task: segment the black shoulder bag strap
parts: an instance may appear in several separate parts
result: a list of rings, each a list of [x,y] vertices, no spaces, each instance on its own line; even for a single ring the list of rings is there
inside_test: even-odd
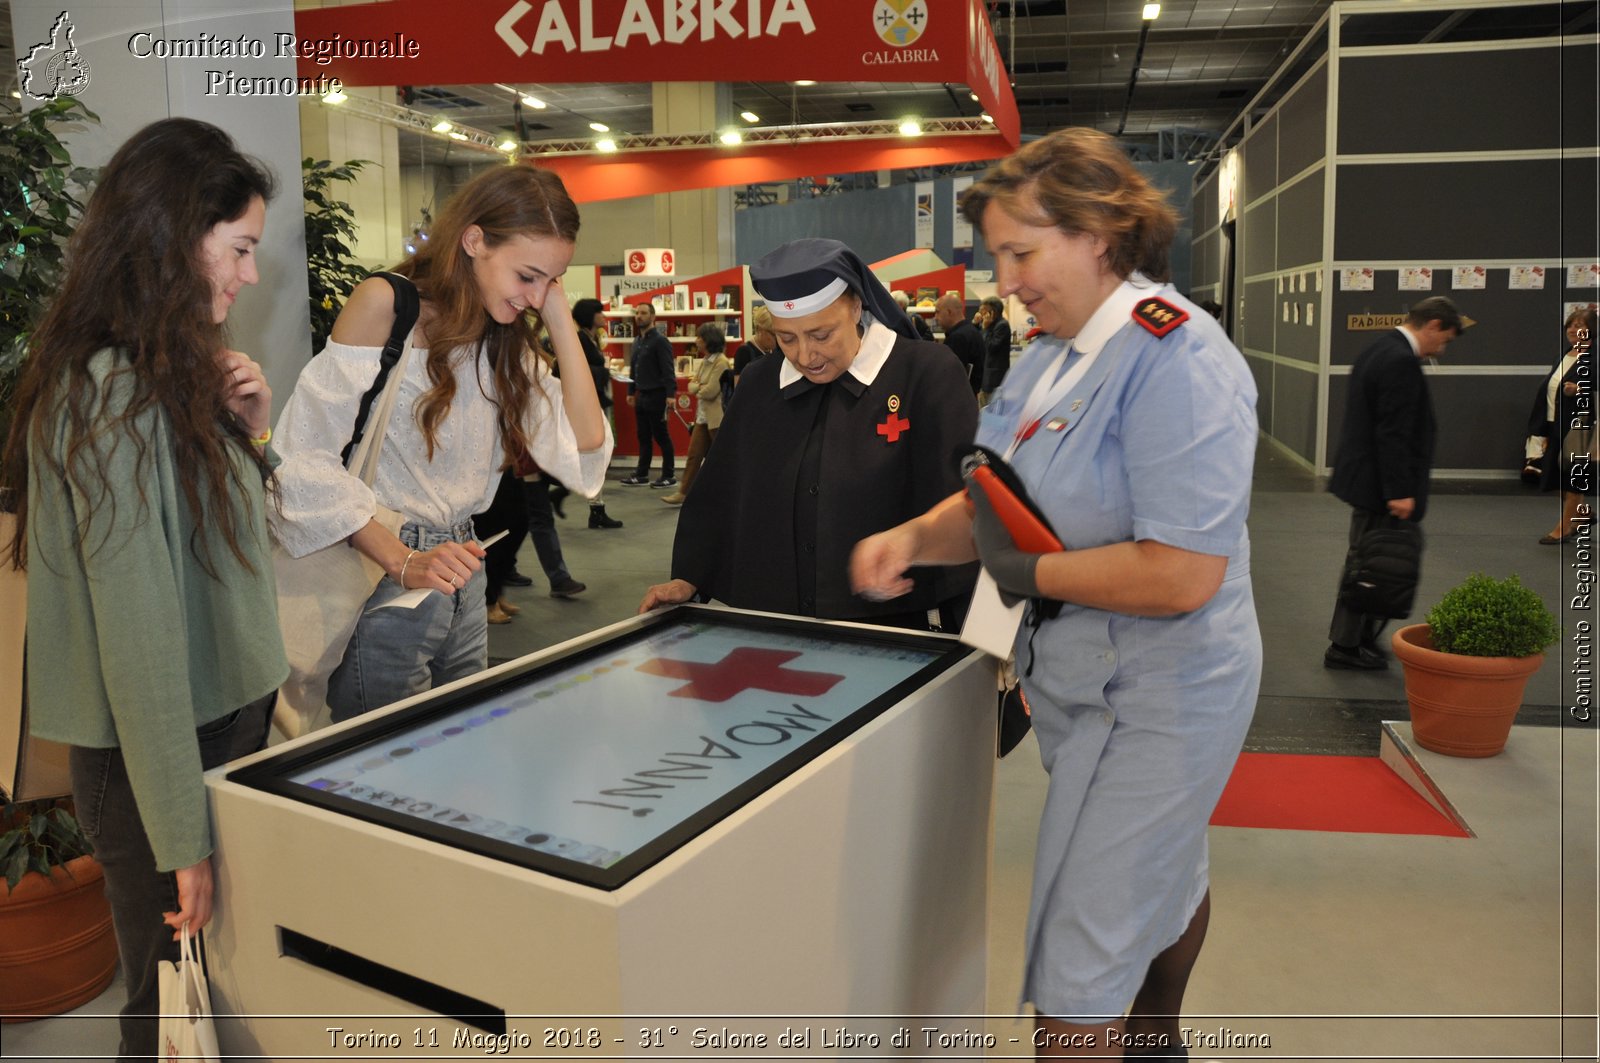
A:
[[[372,405],[383,392],[389,377],[403,350],[405,341],[415,324],[419,315],[420,301],[416,288],[408,278],[388,272],[378,272],[371,275],[383,278],[394,290],[395,321],[381,356],[379,371],[373,383],[361,397],[352,437],[341,452],[341,461],[347,468],[351,456],[363,437]]]

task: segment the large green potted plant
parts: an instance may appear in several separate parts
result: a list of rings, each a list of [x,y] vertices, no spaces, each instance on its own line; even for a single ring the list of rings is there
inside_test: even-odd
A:
[[[0,836],[0,864],[5,880],[0,890],[0,1021],[11,1022],[68,1011],[97,997],[115,975],[118,955],[101,871],[89,843],[63,800],[5,805],[0,821],[7,828]]]
[[[17,1016],[61,1013],[96,997],[115,974],[117,954],[102,872],[63,798],[3,804],[0,819],[0,967],[0,1021],[17,1021]],[[59,286],[65,265],[66,244],[80,217],[95,172],[75,165],[60,133],[98,118],[73,97],[64,97],[21,113],[9,99],[0,108],[0,447],[5,443],[12,419],[14,388],[34,327]],[[21,681],[21,625],[11,625],[0,651],[0,679]],[[12,514],[7,487],[0,483],[0,542],[10,542]]]
[[[313,352],[319,352],[327,341],[339,312],[354,286],[368,275],[368,271],[351,260],[352,250],[347,241],[354,241],[357,231],[353,209],[349,203],[334,197],[334,184],[354,181],[368,160],[351,160],[336,166],[327,161],[307,157],[301,162],[305,209],[305,229]]]
[[[1543,600],[1514,575],[1500,581],[1476,572],[1444,595],[1428,614],[1426,623],[1402,627],[1392,635],[1392,648],[1403,667],[1414,736],[1419,745],[1436,752],[1463,757],[1489,757],[1502,751],[1520,706],[1527,681],[1544,662],[1544,649],[1559,639],[1559,626]]]

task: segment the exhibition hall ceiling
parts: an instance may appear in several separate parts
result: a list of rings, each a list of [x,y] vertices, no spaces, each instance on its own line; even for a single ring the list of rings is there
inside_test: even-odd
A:
[[[1203,141],[1224,133],[1324,15],[1329,0],[1165,0],[1155,21],[1144,22],[1142,0],[999,0],[988,5],[1000,55],[1012,79],[1025,138],[1067,125],[1087,125],[1117,134],[1146,149],[1162,133]],[[394,102],[499,136],[516,135],[519,113],[526,140],[574,140],[596,136],[589,123],[601,123],[617,134],[652,134],[652,86],[648,83],[528,84],[416,85],[395,88]],[[778,126],[974,116],[981,110],[963,85],[872,82],[815,84],[731,82],[718,126]],[[1508,4],[1368,13],[1344,19],[1341,32],[1345,44],[1449,43],[1509,37],[1596,32],[1594,2]],[[406,133],[407,148],[435,164],[464,150],[443,140]],[[10,0],[0,0],[0,69],[15,89],[16,65],[10,34]],[[526,93],[548,104],[541,110],[517,102]],[[746,110],[757,117],[753,124],[737,117]],[[1273,92],[1281,92],[1291,79],[1280,79]],[[1306,65],[1324,49],[1312,47]]]

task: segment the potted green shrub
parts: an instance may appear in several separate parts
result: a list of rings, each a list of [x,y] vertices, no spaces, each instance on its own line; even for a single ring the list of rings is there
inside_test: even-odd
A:
[[[351,245],[357,236],[353,207],[335,196],[335,184],[354,182],[360,170],[369,164],[369,160],[350,160],[340,165],[308,157],[302,160],[302,172],[310,313],[313,337],[312,353],[320,352],[325,345],[334,323],[353,287],[368,276],[369,271],[353,261]]]
[[[92,848],[63,799],[4,805],[4,833],[0,835],[0,865],[6,880],[0,892],[0,1021],[9,1022],[64,1012],[90,1001],[104,990],[117,970],[117,950],[100,867],[92,855]]]
[[[117,952],[101,869],[63,798],[4,803],[0,816],[0,868],[6,880],[0,888],[0,1021],[17,1021],[16,1016],[61,1013],[96,997],[116,973]],[[11,419],[14,386],[35,324],[60,284],[67,242],[81,214],[94,172],[74,165],[60,132],[98,118],[73,97],[64,97],[21,113],[9,99],[0,108],[0,337],[0,446],[4,443]],[[20,625],[0,625],[0,680],[21,682],[23,649]],[[13,512],[6,486],[0,484],[0,542],[9,541]],[[25,692],[0,689],[2,697],[25,697]]]
[[[1446,594],[1427,614],[1427,623],[1402,627],[1392,635],[1392,648],[1403,666],[1414,736],[1419,745],[1436,752],[1463,757],[1489,757],[1502,751],[1523,698],[1527,680],[1544,662],[1544,649],[1560,638],[1556,619],[1540,597],[1513,575],[1499,581],[1476,572]]]

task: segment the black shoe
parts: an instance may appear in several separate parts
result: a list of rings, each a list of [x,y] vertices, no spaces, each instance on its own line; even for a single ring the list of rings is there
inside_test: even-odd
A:
[[[572,599],[583,593],[587,589],[586,585],[568,576],[564,580],[552,583],[550,594],[551,598]]]
[[[1370,649],[1363,647],[1349,649],[1331,644],[1324,654],[1324,667],[1335,669],[1368,670],[1383,670],[1388,668],[1388,661]]]
[[[531,578],[517,571],[513,570],[510,574],[504,577],[502,581],[505,585],[521,587],[531,586],[533,582]]]
[[[621,485],[632,486],[645,486],[651,484],[647,474],[636,474],[620,480]]]
[[[1387,662],[1390,658],[1390,654],[1386,648],[1380,644],[1375,642],[1363,642],[1360,647],[1360,651],[1364,653],[1369,653],[1383,661]]]
[[[623,527],[623,522],[610,517],[607,513],[604,505],[590,505],[588,528],[593,529],[611,529]]]
[[[650,482],[650,487],[657,489],[677,486],[678,482],[674,475],[669,474]]]
[[[563,507],[564,502],[570,493],[569,489],[559,484],[552,484],[548,492],[550,504],[554,513],[558,518],[565,519]]]

